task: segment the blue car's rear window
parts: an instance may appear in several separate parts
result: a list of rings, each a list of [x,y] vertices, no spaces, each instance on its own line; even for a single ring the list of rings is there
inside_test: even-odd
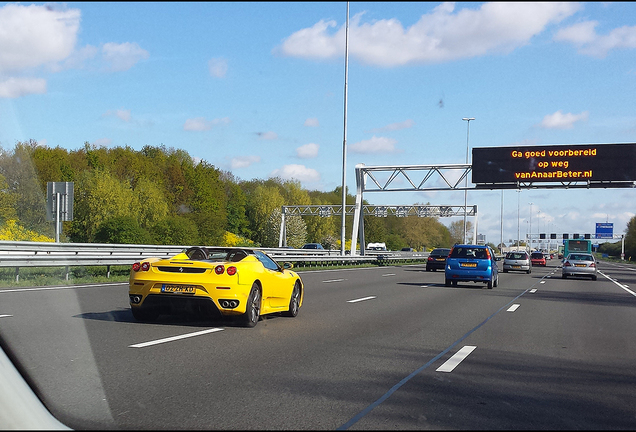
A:
[[[449,257],[454,258],[467,258],[484,259],[488,259],[488,255],[486,249],[482,247],[454,247]]]

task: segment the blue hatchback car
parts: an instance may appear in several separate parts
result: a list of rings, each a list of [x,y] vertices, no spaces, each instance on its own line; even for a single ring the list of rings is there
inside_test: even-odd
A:
[[[456,244],[451,250],[449,255],[446,260],[445,273],[445,286],[456,286],[458,282],[462,282],[469,281],[486,283],[489,290],[498,285],[498,272],[497,261],[501,261],[495,254],[493,249],[486,245],[462,245]]]

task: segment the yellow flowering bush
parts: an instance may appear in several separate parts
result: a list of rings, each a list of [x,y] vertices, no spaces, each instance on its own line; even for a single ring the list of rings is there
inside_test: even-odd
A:
[[[229,247],[242,246],[255,246],[255,243],[252,241],[243,237],[227,231],[225,231],[223,239],[223,246]]]
[[[54,242],[54,239],[27,229],[19,225],[16,220],[8,220],[0,230],[0,240],[11,241],[23,241],[46,242]]]

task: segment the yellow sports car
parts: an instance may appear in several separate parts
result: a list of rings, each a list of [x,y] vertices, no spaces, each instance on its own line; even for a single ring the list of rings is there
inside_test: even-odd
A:
[[[155,320],[161,314],[184,312],[202,313],[208,316],[225,317],[237,317],[245,327],[255,327],[261,315],[277,313],[292,317],[296,317],[304,299],[304,287],[300,276],[289,268],[293,266],[288,262],[282,267],[265,253],[255,249],[232,247],[192,247],[168,259],[148,258],[133,264],[129,281],[129,298],[133,316],[140,321]]]

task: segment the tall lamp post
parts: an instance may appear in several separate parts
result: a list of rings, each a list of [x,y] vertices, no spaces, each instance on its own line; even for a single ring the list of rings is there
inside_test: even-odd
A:
[[[541,220],[540,216],[541,212],[542,211],[538,210],[537,223],[537,233],[539,249],[541,249],[542,245],[540,238],[540,226]]]
[[[345,51],[345,75],[344,98],[344,116],[343,149],[342,187],[342,210],[341,233],[341,255],[345,256],[345,249],[346,203],[346,150],[347,128],[347,107],[348,85],[348,47],[349,43],[348,39],[349,33],[349,2],[347,2],[346,15]],[[358,233],[352,233],[352,236],[356,236]],[[364,250],[364,245],[361,245],[362,250]],[[352,256],[356,252],[352,251]]]
[[[517,243],[517,251],[519,250],[520,242],[520,198],[520,194],[521,190],[519,189],[517,189],[518,197],[518,224]]]
[[[530,245],[530,251],[532,251],[532,230],[531,225],[532,209],[533,203],[529,202],[531,203],[528,203],[530,206],[529,228],[529,231],[528,238]]]
[[[467,222],[466,219],[467,197],[467,175],[465,179],[464,207],[463,230],[463,243],[466,244],[466,226]],[[467,136],[466,159],[466,165],[469,161],[469,128],[470,121],[475,120],[475,118],[462,118],[463,121],[467,121]]]

